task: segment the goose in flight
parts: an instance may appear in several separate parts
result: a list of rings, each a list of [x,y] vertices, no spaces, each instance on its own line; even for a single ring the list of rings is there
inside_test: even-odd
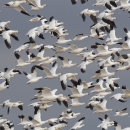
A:
[[[52,67],[50,71],[48,68],[47,68],[39,66],[35,66],[39,69],[42,70],[46,73],[46,75],[45,79],[51,79],[61,76],[61,73],[56,74],[56,69],[57,71],[58,65],[56,61],[52,64]]]
[[[0,26],[1,30],[7,30],[5,31],[10,30],[8,26],[8,24],[12,21],[7,21],[5,22],[0,22]]]
[[[105,32],[100,32],[96,29],[91,29],[93,28],[90,29],[91,33],[89,36],[89,37],[93,38],[97,38],[101,40],[105,40],[102,38],[108,34],[103,33]]]
[[[69,97],[74,98],[79,98],[90,94],[86,93],[82,93],[83,89],[83,87],[81,79],[79,79],[78,84],[76,87],[73,87],[68,85],[68,86],[72,93],[72,95],[68,95]]]
[[[48,111],[46,110],[54,105],[52,104],[44,103],[36,102],[34,103],[33,103],[27,106],[39,107],[40,110],[43,110]]]
[[[120,102],[124,102],[122,103],[126,102],[123,97],[123,94],[119,93],[116,94],[110,97],[110,99],[114,99],[113,98],[119,101]]]
[[[79,1],[77,0],[71,0],[71,3],[74,5]],[[81,4],[87,3],[85,2],[89,0],[79,0],[81,1]]]
[[[7,30],[9,31],[5,31],[0,34],[0,36],[1,34],[3,38],[7,48],[10,49],[11,47],[11,40],[10,36],[11,36],[17,41],[19,41],[18,37],[16,35],[18,32],[18,30]]]
[[[113,109],[108,109],[106,108],[107,100],[105,99],[103,99],[100,104],[98,104],[95,106],[96,110],[94,113],[99,113],[99,114],[108,112],[109,111],[113,111]]]
[[[30,43],[27,42],[25,43],[13,51],[14,52],[20,52],[28,48]]]
[[[82,117],[82,118],[78,120],[79,121],[75,123],[75,125],[69,130],[77,130],[83,127],[84,125],[85,127],[85,124],[81,124],[84,122],[85,118],[86,117]]]
[[[67,79],[72,80],[70,81],[75,80],[73,81],[77,80],[75,76],[79,75],[77,74],[79,73],[67,73],[60,76],[60,82],[63,90],[66,90],[67,83]]]
[[[96,75],[95,75],[92,77],[90,78],[99,78],[108,77],[116,74],[115,73],[115,72],[110,73],[109,71],[108,73],[107,67],[102,67],[104,68],[96,71]]]
[[[50,64],[53,64],[56,59],[57,61],[57,57],[53,56],[49,58],[49,59],[42,62],[38,64],[39,66],[43,67]]]
[[[84,22],[86,18],[86,16],[90,16],[90,17],[94,23],[97,23],[96,13],[100,12],[98,11],[100,10],[94,10],[84,9],[84,10],[80,12],[79,16],[81,16]]]
[[[88,37],[89,36],[84,36],[83,33],[81,34],[77,34],[75,38],[74,37],[73,41],[79,41],[84,39]]]
[[[125,42],[121,42],[115,43],[121,45],[122,45],[122,49],[125,50],[130,50],[130,37],[129,39],[126,35]]]
[[[37,15],[37,17],[35,17],[29,20],[29,22],[37,22],[46,18],[40,15]]]
[[[80,106],[85,105],[85,103],[81,103],[79,102],[79,98],[74,98],[70,97],[72,104],[69,105],[75,107],[76,106]]]
[[[10,100],[7,100],[1,104],[4,108],[4,106],[8,107],[7,113],[8,115],[12,107],[13,108],[17,108],[18,107],[22,112],[23,108],[23,104],[25,104],[20,101],[16,102],[10,102]]]
[[[123,54],[119,57],[118,62],[123,63],[124,63],[128,62],[130,55],[130,54]]]
[[[65,37],[66,36],[61,36],[57,38],[59,40],[55,43],[58,44],[64,44],[69,42],[73,40],[70,39],[66,40]]]
[[[55,45],[54,46],[56,49],[55,55],[56,54],[65,52],[71,48],[69,47],[56,46]]]
[[[73,64],[71,60],[64,57],[58,56],[59,59],[63,62],[63,66],[60,67],[63,68],[70,68],[79,64],[74,63]]]
[[[38,27],[36,27],[32,29],[27,32],[26,36],[30,37],[29,38],[30,43],[36,43],[35,40],[36,36],[37,36],[42,39],[45,39],[43,35],[43,30],[44,30],[42,25]]]
[[[45,101],[61,101],[56,99],[59,99],[64,96],[62,95],[64,94],[60,94],[56,95],[55,93],[57,92],[57,89],[51,90],[50,88],[45,87],[41,88],[35,88],[35,90],[42,90],[43,98],[40,99],[40,102]]]
[[[8,3],[7,3],[2,7],[9,8],[13,8],[17,10],[19,12],[25,15],[30,16],[32,16],[19,4],[26,3],[26,0],[22,0],[20,1],[12,1]]]
[[[95,50],[93,50],[89,52],[85,52],[81,53],[75,55],[82,57],[84,58],[82,59],[86,58],[88,60],[94,60],[97,56],[94,51]]]
[[[116,114],[113,116],[124,116],[129,114],[127,113],[126,112],[127,108],[123,108],[125,109],[121,109],[123,110],[119,112],[120,111],[116,111]]]
[[[114,122],[115,130],[128,130],[130,129],[130,127],[129,127],[122,129],[121,129],[121,125],[115,121]]]
[[[37,78],[37,73],[36,69],[37,67],[36,66],[32,66],[31,70],[31,74],[29,74],[25,72],[23,72],[24,74],[29,80],[27,83],[28,84],[30,84],[38,81],[43,78],[42,76],[38,77]]]
[[[130,90],[126,88],[125,84],[123,87],[122,85],[122,89],[124,93],[123,92],[123,97],[126,98],[130,98]]]
[[[19,115],[18,117],[21,121],[22,122],[17,125],[24,125],[22,126],[29,125],[30,125],[31,122],[29,121],[28,120],[24,115]]]
[[[8,90],[9,86],[10,88],[8,80],[6,78],[6,81],[5,81],[0,84],[0,92],[1,92],[7,88]]]
[[[89,49],[87,47],[79,48],[75,45],[73,44],[67,44],[71,46],[70,47],[71,51],[67,53],[75,54],[82,53],[80,52],[85,51]]]
[[[17,53],[15,52],[14,54],[17,60],[18,64],[17,63],[16,67],[22,67],[30,64],[31,63],[25,62],[24,62],[23,58]]]
[[[78,67],[80,67],[81,72],[84,73],[86,72],[86,66],[94,62],[92,61],[94,60],[87,60],[86,56],[83,61]]]
[[[116,41],[123,39],[121,38],[117,38],[115,34],[115,29],[113,27],[113,31],[112,29],[109,34],[110,34],[110,38],[112,42],[118,42]]]
[[[28,0],[31,4],[32,2],[31,6],[31,8],[32,6],[31,11],[38,11],[42,9],[48,5],[46,4],[41,5],[41,0]]]

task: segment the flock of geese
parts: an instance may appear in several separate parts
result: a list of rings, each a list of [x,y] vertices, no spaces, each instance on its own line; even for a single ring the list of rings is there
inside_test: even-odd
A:
[[[69,34],[64,27],[64,22],[60,22],[56,20],[54,16],[51,16],[50,19],[46,19],[44,16],[38,15],[35,17],[29,14],[20,4],[29,4],[31,7],[31,11],[38,11],[49,5],[45,4],[41,5],[41,0],[12,0],[11,2],[5,3],[4,8],[12,8],[16,10],[21,13],[23,13],[19,15],[26,15],[32,17],[28,22],[36,22],[41,21],[41,25],[33,28],[29,30],[26,34],[28,41],[17,48],[13,52],[17,62],[17,65],[13,69],[5,68],[0,73],[0,77],[3,81],[0,85],[0,93],[6,89],[10,89],[10,79],[19,74],[23,74],[28,78],[27,84],[32,84],[38,82],[39,80],[50,81],[54,79],[54,78],[58,78],[60,84],[63,90],[69,89],[72,92],[66,96],[62,94],[55,94],[59,90],[56,88],[52,89],[48,87],[36,87],[35,89],[37,92],[31,100],[38,100],[35,102],[30,104],[34,109],[34,116],[27,117],[24,115],[19,115],[18,117],[21,122],[17,125],[21,125],[26,130],[30,129],[39,130],[63,130],[72,119],[77,118],[77,122],[73,124],[71,128],[66,128],[72,130],[78,130],[85,126],[84,121],[86,117],[78,118],[81,112],[76,113],[70,108],[74,107],[83,106],[93,111],[93,113],[104,114],[104,118],[98,118],[102,122],[97,127],[101,128],[102,130],[106,130],[112,126],[117,130],[122,130],[121,126],[116,120],[111,120],[107,114],[107,112],[115,111],[111,108],[106,108],[107,103],[106,96],[111,94],[110,99],[114,99],[122,103],[126,103],[128,98],[130,98],[130,90],[125,85],[121,86],[118,84],[118,80],[122,80],[120,78],[114,76],[118,71],[129,70],[130,68],[130,54],[121,54],[120,52],[123,50],[130,50],[130,30],[124,26],[125,38],[117,38],[115,29],[117,28],[115,20],[117,18],[112,16],[116,10],[130,12],[130,4],[129,0],[96,0],[96,3],[92,6],[98,6],[101,8],[103,5],[106,9],[104,11],[94,10],[85,9],[79,13],[83,22],[87,21],[85,17],[90,17],[92,24],[90,27],[90,35],[78,34],[73,38],[69,39],[66,38]],[[95,71],[95,75],[89,78],[92,80],[95,80],[95,84],[94,81],[87,82],[78,77],[79,73],[57,73],[57,68],[66,69],[73,67],[77,67],[77,69],[80,69],[81,73],[86,73],[87,67],[90,64],[96,64],[100,68]],[[0,34],[3,39],[6,46],[9,50],[11,47],[11,40],[12,38],[19,42],[19,39],[17,35],[20,32],[17,30],[13,30],[9,27],[10,21],[0,21]],[[51,118],[42,122],[41,118],[41,111],[43,110],[47,111],[50,107],[54,107],[53,106],[54,101],[60,105],[64,105],[67,110],[64,111],[55,118]],[[9,114],[13,108],[17,108],[22,111],[24,107],[24,103],[21,101],[14,102],[7,100],[0,104],[3,108],[7,107],[7,113]],[[87,38],[91,38],[98,39],[104,42],[103,44],[97,42],[91,46],[92,50],[90,50],[86,47],[81,47],[74,44],[76,41],[87,40]],[[1,118],[4,116],[0,114],[0,130],[14,130],[14,123],[7,119]],[[37,37],[43,40],[45,39],[44,34],[46,33],[58,41],[54,44],[47,45],[41,44],[37,44],[36,37]],[[69,55],[74,55],[81,58],[81,64],[74,63],[71,59],[68,59],[65,55],[61,57],[60,53],[66,53],[67,51]],[[125,108],[119,111],[116,111],[114,116],[118,116],[119,117],[128,115],[127,108]],[[76,4],[87,4],[88,0],[80,0],[80,2],[77,0],[71,0],[70,3],[73,7]],[[96,94],[91,97],[88,103],[84,102],[80,102],[79,99],[86,96],[92,93]],[[30,70],[21,72],[19,68],[30,65],[33,64],[31,68],[31,74]],[[28,59],[26,62],[20,54],[21,51],[25,51]],[[55,54],[52,57],[43,55],[47,51],[50,50]],[[45,77],[36,75],[38,70],[39,70],[46,74]],[[113,95],[113,92],[118,89],[122,89],[122,93],[117,93]],[[109,72],[108,69],[109,67],[116,68],[114,72]],[[58,66],[58,60],[63,63],[62,66]],[[48,128],[43,125],[47,123],[50,125]],[[111,48],[112,45],[117,45],[121,47],[116,47]],[[122,129],[125,130],[130,130],[130,127]],[[32,53],[36,49],[37,54]],[[94,63],[95,59],[97,59],[98,63]],[[51,70],[47,67],[51,64]],[[88,94],[86,90],[92,90]],[[71,100],[71,104],[69,104],[68,100]],[[62,46],[66,43],[67,47]],[[118,60],[114,59],[117,55]],[[72,40],[74,42],[71,44]]]

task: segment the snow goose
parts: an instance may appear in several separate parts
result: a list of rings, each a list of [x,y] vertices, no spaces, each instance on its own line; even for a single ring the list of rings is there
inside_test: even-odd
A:
[[[79,41],[84,39],[88,37],[89,36],[84,36],[83,33],[81,34],[77,34],[75,38],[72,40],[77,41]]]
[[[25,104],[20,101],[16,102],[10,102],[10,100],[5,100],[7,101],[3,102],[2,106],[4,107],[4,106],[8,107],[7,113],[9,114],[9,113],[12,107],[13,108],[17,108],[18,107],[22,112],[23,108],[23,104]]]
[[[123,110],[119,112],[120,111],[116,111],[116,114],[113,116],[124,116],[129,114],[127,113],[125,113],[127,109],[128,108],[123,108],[125,109],[121,109]]]
[[[89,37],[93,38],[97,38],[101,40],[105,40],[102,38],[108,34],[103,33],[105,32],[100,32],[96,29],[90,29],[91,33],[89,36]]]
[[[36,69],[37,67],[36,66],[32,66],[31,70],[31,74],[25,73],[27,72],[23,72],[25,75],[29,80],[27,83],[28,84],[30,84],[38,81],[43,78],[42,76],[38,77],[37,78],[37,73]]]
[[[63,68],[68,68],[72,67],[79,64],[74,63],[73,64],[71,60],[64,57],[58,56],[59,59],[63,62],[63,66],[60,67]]]
[[[78,84],[76,87],[73,87],[68,85],[68,86],[72,93],[72,95],[67,95],[70,97],[75,98],[79,98],[90,94],[86,93],[82,93],[83,89],[83,87],[81,79],[79,79]]]
[[[130,55],[130,54],[122,54],[119,58],[119,60],[118,61],[123,63],[128,62]]]
[[[82,81],[83,86],[83,90],[87,90],[95,86],[93,86],[93,81],[91,82],[87,82],[87,83],[84,81]]]
[[[55,61],[52,66],[51,70],[50,70],[47,68],[39,66],[35,66],[39,69],[42,70],[46,73],[47,77],[46,75],[45,79],[51,79],[61,76],[61,73],[56,74],[56,69],[57,71],[58,65],[56,61]]]
[[[104,6],[104,3],[101,2],[101,0],[96,0],[96,3],[92,5],[95,6]]]
[[[123,62],[120,62],[118,68],[117,67],[116,72],[119,71],[125,70],[129,70],[130,68],[130,57],[129,59],[127,67],[126,65],[125,67]]]
[[[97,23],[96,13],[100,12],[98,11],[100,10],[95,10],[83,9],[85,10],[81,11],[79,15],[82,17],[83,21],[85,21],[86,17],[86,16],[90,16],[90,18],[94,21],[92,22]]]
[[[42,62],[38,64],[39,66],[43,67],[50,64],[53,64],[54,61],[57,60],[57,57],[53,56],[49,58],[49,59]]]
[[[19,4],[26,3],[26,0],[22,0],[20,1],[12,1],[8,3],[7,3],[2,7],[9,8],[13,8],[17,10],[19,12],[25,15],[30,16],[32,15],[28,14],[28,12]]]
[[[114,99],[113,98],[119,101],[124,103],[125,102],[126,102],[123,97],[123,94],[119,93],[116,94],[110,97],[110,99]]]
[[[25,43],[19,47],[12,52],[20,52],[28,48],[29,47],[29,43]]]
[[[65,52],[71,48],[69,47],[56,46],[55,45],[54,46],[56,49],[55,55],[56,54]]]
[[[92,77],[90,78],[99,78],[108,77],[116,74],[115,73],[115,72],[110,73],[109,71],[108,73],[107,67],[104,67],[104,68],[96,71],[96,75],[95,75]]]
[[[26,49],[30,50],[33,50],[38,49],[42,46],[44,45],[42,44],[38,45],[35,43],[27,42],[23,44],[30,44],[30,46]]]
[[[31,11],[38,11],[42,9],[47,6],[47,4],[41,5],[41,0],[28,0],[32,3],[34,4],[31,4],[31,8],[32,6]]]
[[[125,50],[130,50],[130,39],[126,39],[125,42],[120,42],[115,44],[117,44],[122,45],[122,49]]]
[[[1,34],[8,49],[12,48],[11,47],[11,41],[10,36],[12,36],[15,40],[19,41],[18,37],[16,35],[18,32],[18,30],[7,30],[9,31],[5,31],[0,34],[0,36]]]
[[[74,106],[81,106],[86,104],[84,103],[80,103],[78,99],[79,98],[72,98],[70,97],[72,102],[73,103],[69,105],[72,106],[76,107]]]
[[[91,93],[95,93],[95,92],[97,93],[102,92],[106,92],[104,91],[108,88],[104,88],[103,85],[103,81],[104,80],[100,79],[101,80],[97,79],[97,84],[93,84],[94,88],[95,89],[91,91]],[[111,90],[114,91],[114,90],[111,86]]]
[[[83,127],[84,125],[85,127],[85,124],[81,124],[84,122],[85,118],[86,117],[82,117],[82,118],[77,121],[79,122],[75,122],[77,123],[69,130],[77,130]]]
[[[53,104],[49,104],[47,103],[43,104],[45,103],[43,103],[37,102],[33,103],[27,106],[39,107],[40,110],[44,110],[47,111],[47,109],[53,106]]]
[[[125,87],[127,86],[122,86],[122,89],[124,93],[123,96],[125,98],[130,98],[130,90]]]
[[[8,121],[7,119],[2,119],[3,115],[0,115],[0,124]]]
[[[110,45],[121,44],[121,42],[118,43],[118,41],[116,42],[117,41],[112,41],[109,37],[106,39],[106,43],[105,44],[109,46]]]
[[[74,5],[79,1],[77,0],[71,0],[71,3]],[[79,0],[81,1],[81,4],[87,3],[85,2],[89,0]]]
[[[130,129],[130,127],[129,127],[122,129],[121,129],[121,125],[115,121],[114,122],[115,130],[128,130]]]
[[[80,67],[81,72],[84,73],[86,72],[86,66],[94,62],[92,61],[94,60],[88,60],[87,62],[87,58],[84,58],[83,62],[77,67]]]
[[[96,127],[100,127],[105,130],[109,127],[114,125],[114,122],[109,120],[111,119],[107,116],[109,115],[105,115],[104,118],[105,119],[99,118],[97,118],[103,122]]]
[[[61,75],[59,79],[60,79],[60,82],[63,90],[66,90],[67,82],[67,78],[72,81],[73,79],[75,81],[76,80],[75,76],[79,74],[77,73],[68,73]]]
[[[126,28],[124,28],[125,33],[127,34],[128,38],[130,38],[130,31]]]
[[[17,63],[16,67],[22,67],[30,64],[31,63],[24,62],[23,58],[17,53],[15,52],[14,54],[17,60],[18,64]]]
[[[105,113],[109,111],[113,111],[113,109],[108,109],[106,108],[107,100],[105,99],[103,99],[99,105],[98,103],[95,107],[97,111],[93,112],[95,113],[99,113],[100,114]]]
[[[63,103],[66,108],[68,108],[68,102],[67,101],[69,98],[65,96],[60,96],[62,97],[57,98],[57,102],[60,106],[62,101],[62,103]]]
[[[3,30],[9,30],[8,25],[11,21],[7,21],[5,22],[0,22],[0,28]]]
[[[58,98],[63,97],[63,94],[57,94],[59,95],[54,94],[57,92],[57,89],[55,89],[51,91],[51,89],[46,87],[43,88],[37,88],[34,90],[41,90],[42,89],[43,91],[42,90],[43,98],[39,100],[41,101],[45,101],[43,100],[48,101],[57,101],[57,99],[60,99]]]
[[[120,79],[118,78],[110,78],[107,77],[103,78],[103,79],[106,85],[107,89],[108,90],[113,89],[114,90],[120,88],[117,82],[115,81]]]
[[[67,44],[70,45],[71,51],[67,53],[75,54],[80,53],[83,51],[85,51],[89,49],[87,47],[79,48],[75,45],[73,44]]]
[[[58,37],[58,42],[57,40],[56,44],[64,44],[69,42],[73,40],[70,39],[66,40],[65,37],[66,36],[62,36]]]
[[[8,80],[5,81],[0,84],[0,92],[1,92],[7,88],[11,87],[9,85]]]
[[[86,106],[86,108],[89,108],[90,110],[94,110],[93,109],[96,105],[100,103],[100,100],[97,98],[95,98],[95,99],[89,102]]]
[[[43,35],[43,26],[41,24],[41,26],[33,28],[34,29],[29,30],[27,34],[25,35],[29,37],[30,44],[31,43],[36,43],[35,40],[36,36],[37,36],[42,39],[45,39]]]
[[[121,38],[117,38],[115,34],[115,29],[113,28],[114,29],[110,31],[110,38],[112,42],[115,41],[113,42],[118,42],[116,41],[123,39]]]
[[[18,116],[21,121],[22,122],[17,125],[26,125],[31,123],[31,122],[27,120],[27,119],[24,115],[20,115]]]
[[[31,22],[37,22],[44,19],[44,17],[40,15],[36,15],[38,16],[29,20]]]
[[[99,66],[112,67],[114,68],[116,64],[117,66],[119,64],[119,62],[115,62],[114,59],[114,55],[112,53],[111,56],[104,60],[98,63]]]
[[[120,6],[117,6],[121,9],[130,11],[129,10],[128,8],[130,8],[130,4],[129,1],[125,0],[120,0],[119,3],[120,1]]]

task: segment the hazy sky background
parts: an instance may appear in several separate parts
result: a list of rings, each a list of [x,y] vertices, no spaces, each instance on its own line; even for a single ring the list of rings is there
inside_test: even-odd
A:
[[[83,22],[81,17],[77,15],[83,10],[87,8],[90,9],[94,9],[102,11],[107,8],[103,7],[95,7],[91,6],[95,3],[95,0],[90,0],[81,6],[80,0],[76,5],[72,5],[70,0],[41,0],[43,4],[47,4],[47,7],[46,7],[40,11],[28,11],[32,8],[28,5],[24,4],[21,5],[32,15],[36,15],[39,14],[44,16],[48,19],[53,16],[60,22],[64,22],[64,27],[68,30],[69,36],[65,37],[68,39],[73,39],[76,35],[80,33],[84,33],[84,35],[90,35],[90,27],[93,23],[89,17],[86,18],[86,22]],[[25,110],[21,111],[17,108],[11,109],[10,113],[11,114],[7,115],[7,108],[0,107],[0,114],[4,114],[4,117],[12,121],[15,125],[15,129],[22,130],[22,126],[18,126],[17,124],[20,123],[20,118],[19,120],[18,115],[33,116],[33,111],[34,113],[33,107],[28,107],[28,105],[34,102],[29,100],[38,92],[33,89],[39,87],[49,87],[53,90],[54,89],[58,89],[57,94],[63,93],[65,95],[72,94],[68,87],[66,91],[62,90],[59,79],[58,78],[50,80],[44,79],[30,85],[26,83],[28,80],[25,75],[21,74],[23,75],[18,75],[11,79],[10,84],[10,88],[0,93],[0,103],[8,99],[13,102],[20,101],[24,102],[24,109]],[[30,29],[41,25],[41,22],[33,23],[28,22],[31,18],[20,13],[13,9],[1,8],[4,4],[9,2],[9,0],[1,0],[0,3],[1,6],[0,11],[2,11],[0,14],[0,21],[11,21],[9,28],[13,30],[19,30],[18,38],[19,36],[19,42],[17,42],[11,38],[12,46],[10,50],[5,47],[4,41],[2,37],[0,37],[0,71],[3,71],[6,66],[11,69],[16,66],[17,62],[13,54],[11,55],[12,51],[28,40],[28,37],[24,35],[30,30]],[[79,112],[82,114],[78,118],[74,119],[68,121],[69,123],[67,128],[63,129],[68,130],[82,117],[84,116],[87,118],[84,122],[86,126],[80,130],[88,130],[101,129],[96,127],[100,122],[97,117],[104,117],[104,114],[94,114],[90,109],[86,109],[84,105],[79,107],[72,107],[73,112]],[[110,116],[111,120],[114,120],[120,123],[123,128],[130,126],[130,121],[129,116],[119,117],[114,117],[115,111],[120,110],[127,107],[130,114],[130,109],[129,107],[130,101],[128,98],[126,103],[122,103],[115,100],[109,100],[109,97],[115,93],[122,92],[121,88],[120,90],[116,90],[113,94],[107,96],[106,99],[108,100],[107,107],[114,109],[114,112],[108,112],[107,114]],[[94,61],[94,63],[88,66],[86,73],[82,74],[79,68],[75,67],[68,69],[62,69],[58,68],[57,73],[61,73],[63,74],[69,72],[79,73],[80,75],[76,78],[80,78],[85,82],[96,81],[89,79],[94,75],[96,70],[98,70],[97,61]],[[125,27],[130,29],[130,22],[129,15],[127,11],[117,10],[114,16],[118,18],[115,22],[117,26],[116,33],[117,37],[122,37],[122,39],[125,35],[123,29]],[[50,108],[46,112],[42,110],[41,112],[42,116],[42,120],[46,120],[50,118],[54,118],[59,117],[62,111],[66,110],[63,104],[60,106],[56,103],[53,102],[54,106]],[[120,86],[125,85],[129,88],[130,78],[130,71],[123,71],[115,73],[117,74],[113,77],[120,77],[120,80],[118,82]],[[84,40],[77,42],[69,42],[75,44],[80,47],[88,47],[90,52],[92,49],[89,47],[96,42],[102,43],[106,42],[96,39],[92,39],[88,38]],[[57,40],[56,38],[52,37],[48,34],[44,34],[45,40],[42,40],[36,37],[37,45],[42,43],[46,45],[50,45],[54,44]],[[70,59],[74,62],[81,63],[82,58],[72,54],[65,53],[59,54],[66,57]],[[22,72],[25,71],[30,73],[32,64],[18,69]],[[82,102],[88,103],[90,98],[95,94],[90,94],[90,95],[79,99]],[[45,56],[53,56],[55,52],[52,50],[45,51]],[[27,58],[25,51],[19,53],[24,59],[26,62]],[[37,70],[39,76],[45,77],[45,73],[39,70]],[[109,68],[109,72],[115,71],[115,68]],[[60,67],[63,63],[59,60],[57,60]],[[122,51],[122,54],[130,52],[128,51]],[[109,129],[113,130],[115,127],[109,127]],[[37,54],[37,50],[32,52],[35,52],[33,53]],[[72,85],[69,81],[67,85]],[[42,127],[50,126],[47,124]],[[66,44],[62,46],[67,46]],[[116,45],[118,47],[122,46]],[[51,66],[46,66],[51,68]],[[108,47],[112,48],[113,46]],[[3,82],[3,80],[0,81]],[[69,102],[70,105],[70,99]]]

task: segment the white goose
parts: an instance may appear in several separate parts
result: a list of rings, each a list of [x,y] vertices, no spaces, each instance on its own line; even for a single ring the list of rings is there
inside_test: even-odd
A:
[[[86,125],[84,124],[82,124],[85,119],[85,117],[82,117],[82,118],[78,120],[78,122],[69,130],[77,130],[83,127],[84,126]]]
[[[75,87],[69,86],[68,84],[68,86],[72,93],[72,95],[67,95],[70,97],[75,98],[79,98],[90,94],[86,93],[82,93],[83,89],[83,87],[81,79],[80,80],[79,84]]]
[[[42,76],[38,77],[37,76],[36,68],[38,68],[36,66],[32,66],[31,70],[31,74],[29,74],[25,72],[23,72],[29,80],[27,83],[28,84],[36,82],[43,78]]]
[[[72,104],[69,105],[71,106],[75,106],[73,107],[77,106],[81,106],[86,104],[84,103],[80,103],[78,99],[79,98],[71,98],[70,96]]]
[[[77,67],[80,67],[81,72],[84,73],[86,72],[86,66],[94,62],[92,61],[94,60],[87,60],[87,58],[84,58],[83,62]]]
[[[125,109],[121,109],[123,110],[119,112],[120,111],[116,111],[116,114],[113,116],[125,116],[129,114],[124,112],[126,112],[127,108],[123,108]]]
[[[58,42],[57,40],[56,44],[64,44],[69,42],[73,40],[70,39],[66,40],[65,37],[66,36],[62,36],[58,37]]]
[[[91,32],[92,33],[88,36],[92,38],[97,38],[101,40],[105,40],[102,38],[108,34],[103,33],[105,32],[100,32],[96,29],[92,29],[90,30]]]
[[[31,8],[32,6],[31,11],[38,11],[42,9],[47,6],[47,4],[41,5],[41,0],[28,0],[32,3],[34,4],[31,4]]]
[[[25,62],[24,62],[23,58],[17,53],[15,52],[14,54],[17,60],[18,64],[17,63],[16,67],[22,67],[30,64],[31,63]]]
[[[12,1],[8,3],[7,3],[2,7],[9,8],[13,8],[17,10],[19,12],[25,15],[30,16],[32,15],[28,14],[28,12],[19,4],[26,3],[26,0],[22,0],[20,1]]]
[[[35,66],[39,69],[42,70],[46,73],[47,77],[46,75],[45,79],[51,79],[61,76],[61,73],[56,74],[56,69],[57,71],[58,65],[56,61],[55,61],[52,66],[51,70],[50,70],[47,68],[39,66]]]
[[[128,130],[130,129],[130,127],[129,127],[122,129],[121,129],[121,125],[119,124],[115,121],[114,122],[115,130]]]
[[[37,15],[37,17],[35,17],[29,20],[29,22],[37,22],[44,19],[44,17],[40,15]]]
[[[63,62],[63,66],[60,67],[63,68],[70,68],[79,64],[74,63],[73,64],[71,60],[64,57],[58,56],[59,59]]]
[[[10,36],[12,36],[15,40],[19,41],[18,37],[16,35],[18,32],[18,30],[7,30],[9,31],[5,31],[0,34],[0,36],[1,34],[8,49],[12,48],[11,47],[11,40]]]
[[[119,93],[116,94],[110,97],[110,99],[114,99],[113,98],[119,101],[124,103],[125,102],[126,102],[123,97],[123,94]]]
[[[114,29],[110,31],[110,38],[112,42],[114,41],[115,42],[122,39],[123,38],[117,38],[115,34],[115,29]]]
[[[10,87],[8,81],[8,80],[5,81],[0,84],[0,92],[1,92],[7,88],[8,89]]]
[[[97,111],[93,112],[95,113],[99,113],[99,114],[108,112],[109,111],[113,111],[113,109],[107,109],[106,107],[107,101],[108,100],[104,99],[103,100],[99,105],[98,103],[96,107],[95,105],[95,107]]]
[[[87,47],[79,48],[75,45],[73,44],[67,44],[70,45],[71,51],[67,53],[75,54],[80,53],[83,51],[85,51],[89,49]]]
[[[88,37],[89,36],[84,36],[82,32],[82,34],[75,35],[77,36],[72,40],[76,41],[79,41],[84,39]]]
[[[71,48],[69,47],[56,46],[55,45],[53,46],[57,49],[55,53],[56,54],[65,52]]]

